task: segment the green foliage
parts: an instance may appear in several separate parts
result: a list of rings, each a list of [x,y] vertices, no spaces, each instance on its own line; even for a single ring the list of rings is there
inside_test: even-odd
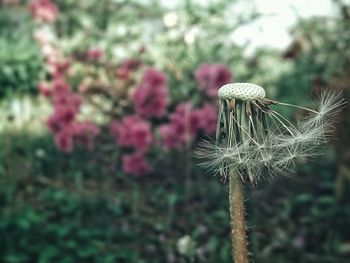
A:
[[[188,234],[196,244],[196,262],[231,262],[229,234],[230,230],[225,186],[212,176],[203,176],[202,171],[196,169],[192,184],[202,186],[193,188],[192,199],[188,202],[185,198],[183,182],[185,175],[177,174],[178,166],[164,167],[163,173],[136,180],[124,176],[119,172],[111,172],[99,162],[95,163],[99,154],[99,149],[89,153],[77,152],[69,157],[55,151],[53,143],[49,137],[34,136],[13,133],[0,142],[1,155],[0,184],[0,232],[1,262],[130,262],[165,262],[170,258],[174,258],[175,262],[188,262],[185,255],[181,255],[177,248],[178,240]],[[272,184],[268,183],[248,192],[247,211],[250,216],[248,221],[250,246],[255,262],[306,262],[337,263],[346,262],[347,252],[343,248],[350,233],[346,227],[350,212],[349,202],[338,203],[334,198],[332,174],[335,168],[333,158],[325,158],[319,161],[322,165],[309,166],[298,172],[298,176],[292,178],[280,178]]]
[[[0,98],[15,93],[35,94],[37,89],[38,83],[43,74],[43,63],[40,51],[38,47],[35,43],[31,35],[32,29],[29,22],[29,18],[22,10],[0,9],[0,93]]]

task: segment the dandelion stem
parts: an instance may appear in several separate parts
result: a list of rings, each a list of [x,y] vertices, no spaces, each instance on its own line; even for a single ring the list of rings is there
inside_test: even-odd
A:
[[[233,259],[235,263],[249,263],[246,235],[245,216],[244,200],[243,185],[240,178],[233,169],[230,169],[229,182],[229,199],[230,209],[231,225],[231,229],[232,247]]]

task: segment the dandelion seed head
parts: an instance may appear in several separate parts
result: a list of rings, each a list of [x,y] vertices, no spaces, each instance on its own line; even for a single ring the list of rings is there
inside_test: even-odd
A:
[[[220,99],[220,107],[217,130],[216,141],[206,141],[200,144],[196,152],[197,157],[204,159],[203,164],[217,174],[227,177],[233,175],[230,171],[255,185],[257,180],[261,178],[269,178],[273,176],[290,174],[297,159],[304,159],[313,157],[319,154],[321,145],[325,143],[329,137],[333,126],[332,120],[337,112],[344,106],[345,102],[338,93],[325,92],[321,96],[317,111],[299,106],[269,100],[265,98],[265,91],[258,85],[246,83],[235,83],[222,86],[218,92]],[[272,104],[277,104],[309,110],[312,114],[297,124],[292,123],[282,115],[270,108]]]
[[[249,83],[231,83],[223,86],[218,90],[218,94],[221,99],[237,99],[245,101],[260,99],[265,97],[265,90],[261,87],[257,85]]]

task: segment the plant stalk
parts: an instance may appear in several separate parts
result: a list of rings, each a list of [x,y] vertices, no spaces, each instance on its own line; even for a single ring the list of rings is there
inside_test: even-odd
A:
[[[241,181],[240,176],[233,171],[230,171],[229,186],[229,201],[230,209],[231,227],[232,249],[233,259],[235,263],[249,263],[247,243],[246,232],[245,218],[244,197],[243,185]]]

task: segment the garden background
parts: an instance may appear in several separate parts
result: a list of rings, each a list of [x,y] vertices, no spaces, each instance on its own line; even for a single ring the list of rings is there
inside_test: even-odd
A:
[[[264,87],[269,98],[313,108],[312,100],[326,90],[341,92],[348,101],[350,96],[350,2],[341,0],[329,2],[333,10],[329,14],[304,17],[295,9],[297,20],[284,34],[290,36],[290,42],[284,48],[277,37],[266,38],[264,45],[256,45],[267,31],[281,30],[282,24],[263,23],[255,39],[249,36],[249,26],[265,19],[269,14],[260,12],[256,1],[181,1],[93,0],[76,1],[72,0],[0,0],[0,262],[8,263],[31,262],[147,262],[158,263],[170,262],[232,262],[228,205],[227,186],[223,180],[202,168],[193,153],[201,140],[210,138],[215,133],[217,113],[217,88],[229,82],[252,82]],[[247,224],[249,229],[249,248],[253,262],[293,262],[342,263],[350,262],[350,121],[349,110],[346,106],[338,116],[332,140],[313,161],[298,160],[293,176],[279,176],[261,181],[257,186],[246,185]],[[280,108],[283,114],[294,121],[306,114],[300,110]]]

